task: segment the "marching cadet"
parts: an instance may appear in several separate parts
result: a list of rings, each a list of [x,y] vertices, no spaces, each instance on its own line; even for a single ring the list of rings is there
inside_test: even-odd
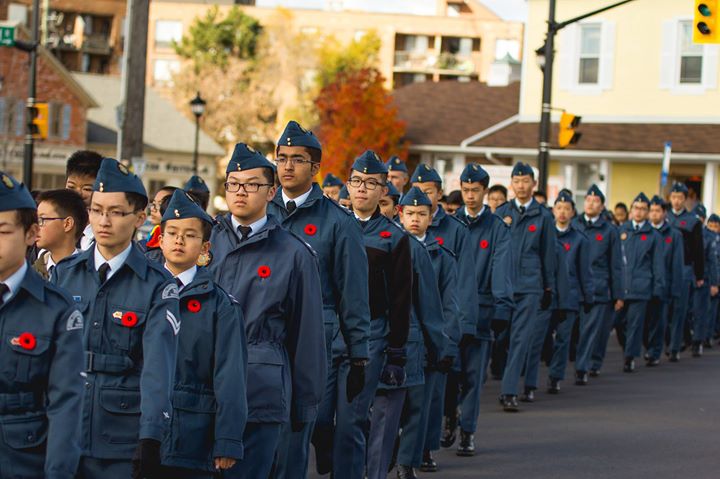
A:
[[[389,386],[403,386],[407,356],[406,345],[408,336],[412,303],[413,276],[410,238],[399,226],[381,214],[378,204],[385,191],[387,180],[387,169],[374,152],[366,151],[354,161],[348,182],[348,188],[352,202],[353,213],[362,227],[369,268],[369,299],[371,323],[369,347],[370,356],[365,375],[365,384],[361,393],[352,403],[339,401],[337,417],[347,422],[336,421],[333,449],[333,470],[336,477],[364,479],[367,447],[366,440],[366,423],[379,381]],[[343,413],[339,408],[350,409]]]
[[[505,333],[513,307],[512,283],[509,270],[510,256],[510,228],[483,203],[490,180],[488,173],[478,164],[469,164],[460,175],[462,198],[465,205],[456,212],[456,217],[465,223],[469,229],[470,243],[475,254],[475,275],[478,291],[479,314],[477,327],[473,337],[460,346],[459,400],[460,404],[460,441],[457,451],[457,456],[473,456],[475,452],[474,440],[481,397],[493,336]],[[457,397],[459,392],[452,390],[448,379],[448,398]]]
[[[178,337],[177,355],[174,386],[171,399],[173,408],[171,426],[163,444],[163,476],[177,478],[213,478],[213,472],[227,470],[243,457],[243,433],[247,416],[246,384],[247,348],[243,321],[239,306],[213,282],[211,274],[206,268],[198,268],[197,262],[210,248],[209,240],[214,222],[210,216],[183,191],[176,189],[162,218],[160,243],[165,261],[164,266],[174,276],[180,292],[180,315],[183,325]]]
[[[184,191],[190,194],[193,199],[202,209],[206,211],[209,205],[210,193],[209,189],[205,181],[199,175],[193,175],[185,184],[183,187]]]
[[[388,390],[388,400],[384,405],[390,412],[386,412],[386,432],[388,425],[396,425],[391,412],[403,409],[400,421],[401,432],[397,458],[397,475],[399,479],[416,478],[415,469],[422,465],[435,376],[426,374],[430,368],[437,368],[447,348],[447,338],[444,332],[443,302],[433,264],[428,249],[420,239],[428,233],[431,222],[432,201],[417,188],[412,188],[401,198],[401,220],[413,238],[411,242],[414,274],[413,288],[414,292],[410,331],[407,346],[407,354],[405,394],[391,395],[393,387],[381,385],[382,389]],[[382,441],[392,454],[392,441]],[[376,470],[386,474],[387,468]],[[385,458],[384,465],[389,464],[389,458]],[[404,401],[404,408],[396,403]],[[447,359],[444,364],[450,365]],[[382,474],[375,477],[386,477]],[[373,412],[373,420],[377,419]]]
[[[344,186],[344,183],[336,176],[329,172],[325,177],[323,181],[322,186],[323,194],[327,197],[337,202],[339,198],[340,189]]]
[[[718,321],[718,313],[720,302],[720,294],[711,298],[711,307],[709,327],[707,331],[706,339],[704,345],[705,348],[712,348],[712,340],[717,337],[719,324]],[[708,217],[707,224],[707,228],[714,233],[713,237],[715,242],[716,258],[720,266],[720,216],[713,213]],[[720,267],[718,269],[720,272]]]
[[[584,306],[579,318],[579,336],[575,364],[576,375],[574,384],[582,386],[588,384],[588,372],[594,376],[598,375],[601,367],[612,325],[614,311],[622,309],[624,296],[623,275],[623,260],[621,252],[619,236],[616,227],[603,216],[605,197],[601,190],[594,184],[587,191],[584,201],[584,213],[573,219],[572,225],[588,238],[591,269],[594,286],[592,308]]]
[[[665,268],[664,271],[665,281],[663,294],[659,298],[655,297],[649,301],[645,326],[647,333],[647,343],[646,366],[651,367],[659,365],[664,346],[671,304],[678,300],[681,292],[683,263],[682,236],[679,230],[670,226],[666,217],[667,203],[656,194],[650,201],[650,210],[648,218],[653,228],[660,234]]]
[[[665,291],[665,263],[661,236],[647,221],[650,201],[642,191],[636,197],[631,205],[630,220],[622,224],[619,229],[621,248],[624,260],[625,285],[624,306],[619,312],[619,324],[624,325],[625,334],[624,359],[624,372],[630,373],[635,370],[634,358],[641,356],[643,336],[643,328],[648,304],[651,299],[661,297]]]
[[[591,258],[588,239],[571,221],[575,214],[575,204],[570,192],[561,191],[556,200],[553,209],[560,251],[558,265],[559,272],[557,290],[558,294],[556,307],[552,314],[550,328],[554,333],[552,357],[549,363],[548,378],[548,393],[557,394],[560,390],[560,382],[564,380],[573,332],[580,310],[587,314],[591,311],[595,287],[591,270]]]
[[[314,422],[307,422],[301,431],[293,432],[287,429],[283,432],[276,473],[279,478],[305,477],[307,470],[310,434],[315,445],[318,472],[325,473],[332,470],[333,416],[339,424],[352,419],[342,417],[342,413],[350,409],[340,402],[351,403],[359,395],[365,385],[365,368],[369,357],[370,313],[368,302],[368,263],[360,227],[350,213],[328,198],[324,197],[321,188],[312,181],[320,166],[322,148],[314,134],[304,129],[296,121],[290,121],[280,137],[276,152],[280,187],[268,207],[268,212],[274,215],[283,227],[294,233],[310,245],[318,255],[322,288],[322,315],[325,325],[328,375],[325,393],[317,420],[319,424],[312,433]],[[340,370],[348,374],[340,376]]]
[[[132,240],[136,229],[144,223],[148,198],[141,180],[115,159],[105,158],[93,186],[89,218],[96,240],[90,249],[57,263],[51,280],[70,293],[85,318],[83,345],[85,360],[83,371],[85,378],[81,425],[82,429],[81,444],[83,450],[78,473],[79,478],[155,477],[159,474],[161,442],[170,418],[170,395],[175,364],[176,338],[180,328],[177,285],[162,267],[149,262]]]
[[[88,216],[87,209],[81,197],[72,190],[64,189],[42,191],[36,199],[38,212],[38,235],[36,244],[41,251],[33,267],[44,279],[48,279],[58,261],[80,252],[77,245],[88,222]]]
[[[292,431],[300,431],[315,420],[325,384],[327,368],[322,317],[321,287],[316,257],[305,242],[280,226],[277,219],[267,213],[268,203],[275,196],[274,167],[263,155],[244,144],[237,144],[226,170],[226,199],[230,212],[217,218],[218,224],[213,228],[210,270],[217,284],[234,297],[242,309],[248,346],[247,379],[248,417],[243,438],[244,455],[242,461],[223,474],[227,478],[268,478],[283,428],[288,423]],[[323,198],[318,188],[316,194]]]
[[[0,478],[69,479],[74,477],[80,456],[79,427],[82,396],[82,379],[79,374],[82,367],[82,338],[83,316],[69,297],[57,287],[46,282],[30,267],[25,258],[26,248],[33,245],[38,231],[36,205],[26,187],[0,171],[0,320],[4,343],[0,351],[2,375],[0,381],[0,417],[3,433],[0,445]]]
[[[85,150],[80,150],[73,153],[68,159],[66,165],[66,184],[65,188],[72,190],[79,194],[88,208],[90,207],[90,201],[93,191],[93,186],[103,159],[101,155],[93,151]],[[83,231],[83,237],[80,239],[79,246],[83,251],[88,249],[94,240],[92,229],[89,223]]]
[[[400,194],[389,180],[386,185],[388,191],[380,198],[379,205],[380,211],[385,217],[398,223],[399,206]]]
[[[153,227],[144,240],[138,241],[138,244],[144,252],[156,251],[150,256],[154,256],[150,259],[157,259],[162,253],[160,249],[160,225],[164,211],[163,205],[166,207],[175,190],[179,189],[172,186],[164,186],[156,192],[149,206],[149,211],[150,215],[149,219]]]
[[[410,178],[406,163],[397,156],[391,156],[385,164],[388,170],[388,181],[393,184],[396,190],[402,195],[410,179]]]
[[[693,289],[692,298],[692,357],[702,357],[703,351],[703,344],[706,338],[707,331],[710,327],[710,300],[718,295],[718,269],[715,236],[707,227],[703,227],[703,238],[705,262],[705,272],[703,284]],[[697,204],[693,211],[702,224],[707,216],[706,209],[702,204]]]
[[[503,375],[500,401],[505,412],[515,412],[519,410],[517,399],[518,382],[525,362],[532,335],[533,325],[539,310],[547,310],[551,305],[556,284],[556,231],[551,213],[531,197],[536,184],[533,170],[529,165],[518,162],[514,167],[511,174],[511,187],[515,194],[515,199],[498,208],[496,212],[511,228],[511,262],[515,308],[510,320],[509,346],[507,364]]]
[[[690,299],[693,288],[700,288],[704,285],[705,269],[705,260],[703,234],[703,225],[696,215],[690,212],[685,208],[688,192],[687,186],[682,183],[674,183],[671,189],[670,198],[671,211],[668,217],[669,223],[675,228],[679,229],[683,238],[684,266],[682,274],[682,285],[679,298],[673,304],[669,323],[670,333],[670,340],[669,349],[671,362],[679,362],[679,354],[684,338],[686,317],[689,311]]]
[[[343,208],[347,210],[351,209],[351,202],[349,196],[349,192],[346,186],[343,186],[340,190],[338,197],[338,204]]]
[[[490,209],[493,214],[498,207],[507,202],[507,198],[508,194],[507,189],[505,186],[498,184],[491,186],[488,190],[488,195],[487,202]]]

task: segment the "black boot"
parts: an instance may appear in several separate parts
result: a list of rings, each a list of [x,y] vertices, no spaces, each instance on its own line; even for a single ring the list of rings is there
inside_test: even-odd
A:
[[[589,373],[589,376],[592,377],[599,377],[600,375],[600,371],[597,369],[591,369]]]
[[[669,361],[675,363],[679,362],[679,352],[677,351],[671,351],[669,359]]]
[[[452,447],[456,440],[457,434],[458,418],[456,413],[453,417],[445,416],[444,421],[444,429],[440,444],[443,448],[447,448]]]
[[[623,371],[626,373],[630,373],[634,372],[635,368],[634,358],[630,357],[626,357],[625,360],[624,367]]]
[[[423,453],[423,457],[421,465],[419,469],[423,472],[435,472],[438,470],[438,466],[435,460],[433,459],[431,451],[425,450]]]
[[[467,432],[461,430],[460,435],[460,442],[456,454],[458,456],[466,457],[475,456],[474,434]]]
[[[503,398],[503,410],[506,412],[519,412],[519,407],[517,399],[517,396],[513,395],[504,395]]]
[[[556,379],[557,378],[550,377],[548,380],[548,387],[547,392],[550,394],[559,394],[560,390],[560,380]]]
[[[519,401],[531,403],[534,402],[534,388],[529,387],[525,387],[524,392]]]
[[[711,340],[705,340],[703,343],[703,347],[706,349],[713,349],[713,346]]]
[[[692,357],[697,358],[701,357],[703,353],[703,346],[701,341],[694,341],[692,345]]]
[[[575,384],[580,386],[584,386],[588,384],[588,374],[584,371],[576,371],[576,375]]]
[[[397,479],[417,479],[417,476],[414,470],[411,466],[399,465],[397,467]]]

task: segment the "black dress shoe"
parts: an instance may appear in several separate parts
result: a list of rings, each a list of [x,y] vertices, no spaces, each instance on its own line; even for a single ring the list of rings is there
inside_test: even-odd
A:
[[[697,341],[692,344],[692,357],[693,357],[697,358],[702,357],[703,351],[703,345],[701,341]]]
[[[520,399],[520,401],[530,403],[534,402],[535,399],[534,394],[534,388],[526,387],[523,394]]]
[[[557,378],[550,377],[548,381],[548,387],[547,392],[550,394],[559,394],[560,390],[560,380],[556,379]]]
[[[452,447],[456,440],[457,434],[457,430],[458,418],[456,413],[453,417],[445,416],[444,421],[444,428],[443,433],[440,444],[443,448],[447,448]]]
[[[669,361],[675,363],[679,362],[679,352],[677,351],[671,351],[669,359]]]
[[[643,357],[645,361],[648,361],[650,358],[650,354],[646,352]]]
[[[588,384],[588,374],[584,371],[576,371],[576,375],[575,384],[579,386],[584,386]]]
[[[592,377],[599,377],[600,375],[600,371],[596,369],[591,369],[589,373],[589,376]]]
[[[709,340],[705,340],[703,343],[703,347],[706,349],[713,349],[713,346],[711,341]]]
[[[635,368],[634,358],[626,358],[625,361],[623,371],[626,373],[630,373],[634,372]]]
[[[399,465],[397,467],[397,479],[418,479],[414,469],[411,466]]]
[[[649,358],[646,363],[646,367],[655,367],[659,365],[661,360],[653,358]]]
[[[506,412],[519,412],[519,407],[517,399],[517,396],[513,395],[505,395],[503,399],[503,410]]]
[[[474,435],[471,433],[460,430],[460,442],[456,454],[458,456],[467,457],[474,456],[475,454]]]
[[[437,472],[438,468],[437,462],[433,459],[431,451],[425,450],[423,453],[423,457],[421,465],[419,469],[423,472]]]

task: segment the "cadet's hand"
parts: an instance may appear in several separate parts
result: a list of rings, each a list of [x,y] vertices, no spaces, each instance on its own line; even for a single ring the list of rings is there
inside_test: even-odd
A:
[[[153,439],[140,439],[132,460],[132,479],[159,478],[161,461],[160,458],[160,449],[161,443]]]
[[[565,310],[559,310],[556,312],[556,316],[559,322],[564,322],[567,318],[567,311]]]
[[[543,294],[541,301],[541,309],[544,310],[548,310],[550,307],[552,303],[553,295],[551,290],[547,289],[546,289]]]
[[[447,374],[451,369],[455,360],[455,357],[449,356],[445,356],[438,362],[437,366],[437,370],[443,374]]]
[[[229,469],[235,465],[236,461],[234,458],[224,457],[218,457],[214,459],[215,468],[219,470],[224,470]]]
[[[464,349],[471,344],[474,339],[474,335],[470,334],[463,334],[458,346],[460,349]]]
[[[713,297],[717,296],[717,295],[720,290],[720,288],[717,287],[719,286],[711,286],[710,288],[711,296]]]
[[[585,314],[589,314],[591,312],[593,305],[592,303],[583,303],[583,311]]]
[[[365,383],[365,360],[360,361],[352,360],[351,365],[347,377],[346,394],[348,403],[350,403],[359,395],[363,388]]]
[[[619,311],[623,309],[624,305],[624,301],[622,300],[616,300],[614,308],[615,311]]]
[[[700,288],[701,287],[704,285],[704,281],[702,278],[701,280],[697,280],[696,283],[696,287]]]
[[[492,330],[495,334],[497,336],[507,329],[508,325],[508,321],[497,319],[493,319],[491,322],[491,328]]]
[[[386,350],[386,363],[381,374],[381,383],[392,386],[400,386],[404,383],[406,376],[404,368],[407,361],[405,348],[396,348],[388,347]]]

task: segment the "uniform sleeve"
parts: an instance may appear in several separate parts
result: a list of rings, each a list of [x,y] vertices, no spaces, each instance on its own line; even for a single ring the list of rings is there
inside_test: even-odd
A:
[[[509,321],[512,312],[514,308],[511,271],[512,259],[511,239],[510,228],[503,223],[495,222],[494,229],[494,248],[492,254],[491,287],[494,300],[494,308],[493,319],[496,319]]]
[[[289,294],[288,327],[286,345],[292,369],[292,395],[291,416],[294,421],[305,423],[312,422],[316,417],[319,404],[322,398],[325,386],[327,371],[327,363],[325,345],[325,336],[322,312],[322,297],[319,270],[315,259],[309,251],[303,251],[296,256],[293,275],[293,282],[290,286]],[[367,278],[361,282],[367,286]]]
[[[427,250],[420,245],[414,252],[414,258],[416,276],[418,280],[415,288],[416,312],[423,334],[425,347],[427,351],[429,361],[432,365],[437,362],[445,348],[447,338],[444,332],[442,309],[442,302],[432,263]]]
[[[457,273],[457,262],[447,253],[441,250],[442,258],[442,266],[438,280],[438,285],[443,307],[444,331],[448,339],[445,350],[441,356],[457,357],[458,353],[458,345],[462,336],[460,317],[460,308],[456,297],[458,280]]]
[[[624,293],[625,289],[624,285],[623,272],[624,268],[621,249],[620,241],[618,233],[616,229],[611,227],[609,233],[610,242],[609,251],[610,256],[609,261],[610,285],[612,290],[611,298],[613,301],[620,300],[624,300],[625,295]]]
[[[672,288],[670,292],[673,298],[679,298],[683,289],[683,280],[684,258],[684,254],[683,235],[676,229],[672,227],[671,239],[672,237],[672,253],[671,270],[669,271],[672,282]]]
[[[457,299],[460,309],[460,320],[462,328],[462,334],[466,334],[475,335],[477,330],[479,315],[479,303],[477,282],[471,280],[475,275],[475,262],[476,252],[473,248],[477,246],[471,243],[469,232],[464,226],[458,230],[458,246],[455,259],[458,266],[457,272],[458,278],[463,278],[464,280],[458,282],[458,288]],[[447,221],[454,221],[451,218]]]
[[[577,264],[576,266],[579,277],[579,283],[581,295],[580,300],[581,303],[594,303],[594,281],[592,273],[591,262],[588,240],[582,236],[578,244],[578,251],[576,257]]]
[[[557,296],[556,286],[557,264],[557,254],[556,250],[557,236],[555,227],[552,220],[549,215],[543,214],[543,233],[541,238],[540,251],[542,263],[543,289],[552,291]]]
[[[53,346],[47,388],[47,408],[48,426],[47,447],[44,477],[55,479],[69,479],[74,477],[80,456],[80,420],[83,380],[80,374],[83,367],[82,324],[82,314],[72,306],[60,317],[55,326]]]
[[[718,284],[718,274],[716,256],[715,247],[715,243],[708,238],[706,238],[706,259],[705,263],[706,275],[710,286],[714,286]]]
[[[348,216],[343,222],[338,224],[335,238],[334,257],[333,284],[337,287],[338,308],[340,328],[347,345],[351,358],[369,358],[369,337],[370,321],[368,275],[368,261],[360,227]]]
[[[704,240],[702,232],[702,224],[698,221],[695,225],[691,233],[690,238],[691,246],[689,250],[694,256],[693,261],[692,262],[696,280],[702,280],[705,276],[705,265],[704,244]]]
[[[248,357],[244,323],[240,306],[225,296],[219,303],[219,309],[216,314],[215,347],[214,391],[217,404],[215,424],[215,442],[212,457],[228,457],[241,460],[244,456],[243,435],[248,414],[246,378]]]
[[[180,328],[180,318],[177,294],[173,295],[161,294],[167,286],[174,285],[174,281],[170,280],[154,291],[155,298],[150,307],[142,339],[144,363],[140,379],[141,403],[141,413],[139,435],[139,439],[153,439],[161,441],[169,420],[171,407],[170,400],[174,375],[177,343],[176,338]]]
[[[389,323],[390,331],[388,337],[388,346],[395,348],[404,347],[408,339],[412,301],[412,260],[410,248],[410,238],[404,234],[391,253],[391,264],[389,270],[389,285],[393,288],[393,292],[390,296],[389,313]]]
[[[662,298],[665,290],[665,281],[667,280],[665,272],[665,265],[663,251],[662,237],[659,232],[653,231],[654,246],[653,247],[653,296],[660,298]]]

